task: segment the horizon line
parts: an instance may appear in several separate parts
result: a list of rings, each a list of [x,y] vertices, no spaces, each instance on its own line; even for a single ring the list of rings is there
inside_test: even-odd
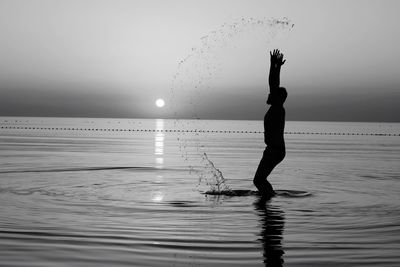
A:
[[[11,115],[0,115],[0,118],[60,118],[83,119],[117,119],[130,120],[128,119],[135,120],[178,120],[176,121],[183,120],[198,120],[221,121],[261,121],[264,119],[236,119],[214,118],[185,118],[161,117],[163,118],[157,117],[98,117],[76,116],[33,116],[27,115],[23,116]],[[400,123],[400,121],[390,121],[392,120],[383,121],[363,120],[357,121],[347,120],[349,121],[343,120],[300,120],[297,119],[293,120],[287,120],[287,122],[335,122],[339,123],[343,122],[348,123]]]

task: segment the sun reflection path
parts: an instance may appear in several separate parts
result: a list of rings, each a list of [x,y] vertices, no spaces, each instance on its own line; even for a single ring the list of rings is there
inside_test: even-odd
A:
[[[164,120],[162,119],[157,119],[156,122],[155,140],[154,151],[156,168],[162,168],[164,164],[164,156],[163,158],[164,152],[164,141],[165,137],[164,132]]]
[[[155,167],[161,169],[162,169],[164,165],[164,142],[165,138],[164,131],[164,120],[162,119],[157,119],[155,123],[156,123],[156,127],[154,143],[155,166]],[[164,197],[164,193],[161,187],[157,187],[153,192],[152,190],[151,198],[153,202],[162,202]],[[158,183],[162,183],[164,179],[162,174],[158,174],[155,178],[155,182]]]

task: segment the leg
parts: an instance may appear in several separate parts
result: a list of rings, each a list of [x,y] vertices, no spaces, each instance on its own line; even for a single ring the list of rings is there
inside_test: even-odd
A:
[[[283,160],[284,154],[280,153],[275,153],[266,149],[263,154],[263,156],[257,169],[253,182],[259,191],[262,196],[268,198],[272,197],[275,193],[273,189],[271,184],[267,180],[267,178],[275,167]]]
[[[273,164],[268,164],[268,161],[264,156],[261,160],[256,172],[253,182],[262,196],[265,197],[270,197],[274,195],[274,192],[272,186],[267,180],[267,178],[272,171],[275,166],[271,165]]]

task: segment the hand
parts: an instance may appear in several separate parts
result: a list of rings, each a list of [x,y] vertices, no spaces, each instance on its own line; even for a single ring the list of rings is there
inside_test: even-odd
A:
[[[270,51],[271,63],[272,65],[280,67],[281,66],[287,61],[285,60],[283,60],[283,55],[278,49],[274,49],[271,53]]]

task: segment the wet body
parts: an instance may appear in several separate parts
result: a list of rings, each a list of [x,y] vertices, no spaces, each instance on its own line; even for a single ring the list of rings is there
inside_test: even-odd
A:
[[[264,141],[266,145],[263,155],[256,172],[253,182],[262,196],[266,198],[272,197],[275,193],[272,186],[268,181],[267,178],[275,167],[284,159],[286,153],[284,137],[285,117],[285,110],[283,106],[287,96],[287,93],[285,88],[279,86],[280,82],[280,71],[281,67],[285,62],[282,55],[279,50],[274,50],[271,54],[271,64],[269,76],[269,81],[270,91],[267,102],[270,106],[264,118]]]

